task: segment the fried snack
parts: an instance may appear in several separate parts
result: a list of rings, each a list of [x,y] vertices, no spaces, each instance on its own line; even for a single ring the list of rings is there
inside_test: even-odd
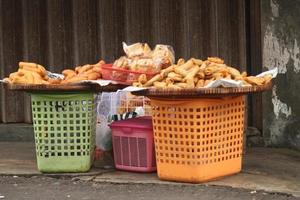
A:
[[[252,85],[257,85],[259,86],[264,84],[265,82],[265,81],[264,77],[260,77],[248,76],[250,77],[245,77],[245,81]]]
[[[18,71],[18,72],[11,73],[9,76],[9,78],[11,81],[14,77],[19,76],[20,77],[24,75],[23,73]]]
[[[22,68],[25,66],[32,67],[32,68],[36,68],[37,66],[37,64],[36,63],[26,62],[19,62],[19,67]]]
[[[165,81],[166,84],[169,85],[174,84],[175,81],[174,80],[170,78],[166,78]]]
[[[95,72],[100,73],[101,75],[102,71],[101,66],[95,65],[92,70]]]
[[[38,73],[42,76],[45,76],[46,75],[46,71],[44,67],[40,65],[35,63],[23,62],[19,62],[19,67],[20,69],[24,69],[29,71],[33,71]]]
[[[159,88],[164,88],[168,85],[164,82],[159,82],[157,81],[153,83],[154,87]]]
[[[60,79],[53,79],[49,78],[48,80],[49,84],[60,84],[62,80]]]
[[[174,85],[181,88],[189,88],[187,83],[183,83],[181,82],[179,83],[175,83]]]
[[[201,66],[203,63],[203,61],[199,59],[191,58],[192,62],[196,65]]]
[[[204,70],[207,66],[208,65],[206,61],[204,61],[200,67],[201,71],[205,71]]]
[[[27,82],[27,83],[32,84],[36,83],[35,82],[34,77],[32,73],[24,73],[24,76],[23,76]]]
[[[220,68],[218,66],[214,65],[211,65],[207,66],[204,70],[205,77],[206,76],[213,76],[211,75],[219,71]]]
[[[45,85],[51,84],[47,81],[42,79],[37,78],[39,79],[35,78],[34,79],[33,85],[34,84],[47,84]]]
[[[74,70],[70,69],[66,69],[62,71],[62,74],[66,77],[71,77],[76,75],[76,72]]]
[[[251,87],[252,85],[246,81],[245,80],[241,80],[242,82],[243,87]]]
[[[236,77],[242,76],[241,75],[241,73],[236,69],[232,67],[227,66],[227,69],[228,71],[231,75],[233,79]]]
[[[192,68],[194,65],[192,60],[190,60],[185,63],[181,65],[174,68],[174,71],[178,74],[183,75],[181,76],[186,77],[188,74],[188,70]]]
[[[19,74],[24,74],[22,75],[28,74],[26,73],[32,74],[36,77],[37,77],[41,78],[42,76],[37,72],[28,70],[23,68],[24,69],[18,69]]]
[[[224,78],[223,75],[223,73],[219,72],[217,72],[213,74],[212,77],[213,78],[216,80],[218,80]]]
[[[27,66],[23,66],[23,67],[19,69],[24,69],[25,70],[34,72],[40,74],[42,76],[46,75],[38,68],[37,67],[35,68]]]
[[[46,69],[42,66],[38,64],[38,68],[44,76],[48,73],[47,72]]]
[[[12,80],[11,78],[11,83],[14,84],[31,84],[33,83],[29,83],[28,79],[27,79],[23,76],[18,76],[14,77]]]
[[[79,66],[75,67],[75,72],[78,73],[79,73],[79,71],[82,67],[83,66]]]
[[[101,74],[97,72],[94,72],[93,68],[90,69],[82,73],[81,74],[89,75],[89,74],[93,74],[93,73]],[[80,75],[80,74],[79,75]]]
[[[154,83],[155,82],[161,81],[164,77],[160,74],[158,74],[156,75],[144,84],[143,86],[146,87],[152,86]]]
[[[168,88],[177,90],[175,89],[181,89],[183,88],[173,84],[171,84],[166,87]]]
[[[185,62],[186,61],[182,58],[180,58],[179,60],[178,58],[177,64],[178,66],[184,64]]]
[[[184,81],[186,81],[187,84],[189,88],[194,88],[195,86],[194,79],[196,74],[199,72],[200,68],[198,65],[194,65],[188,72],[189,73],[185,76]]]
[[[236,81],[240,80],[244,80],[246,78],[244,77],[242,75],[240,76],[235,77],[234,81],[235,80],[238,80]],[[230,74],[229,79],[231,79],[231,75]]]
[[[42,77],[44,78],[43,79],[47,81],[49,80],[49,76],[47,75],[46,75]]]
[[[201,79],[204,79],[205,77],[204,69],[201,68],[201,65],[200,68],[200,69],[198,73],[197,72],[197,77]]]
[[[97,67],[101,69],[101,66],[106,63],[105,62],[104,60],[100,60],[100,61],[92,66]]]
[[[133,85],[135,87],[143,87],[143,84],[139,82],[134,82]]]
[[[87,74],[88,80],[96,80],[102,76],[98,73],[94,72]]]
[[[183,77],[181,75],[174,72],[170,72],[167,76],[169,78],[175,81],[182,81]]]
[[[71,83],[82,81],[84,80],[88,80],[88,77],[83,75],[81,76],[75,76],[69,79],[63,80],[61,82],[62,84]]]
[[[188,61],[179,66],[176,67],[176,69],[180,69],[188,71],[186,70],[188,70],[194,66],[194,64],[192,60],[188,60]]]
[[[25,68],[24,66],[23,68],[18,70],[19,74],[23,74],[26,79],[27,77],[28,83],[29,84],[49,84],[45,79],[44,81],[44,77],[40,75],[41,74],[35,71],[27,70],[26,66]],[[33,77],[33,79],[30,78]]]
[[[138,82],[141,84],[145,84],[147,81],[147,76],[145,74],[141,74],[138,79]]]
[[[89,64],[85,65],[78,69],[78,74],[80,74],[89,70],[93,68],[93,66],[91,65],[87,65]]]
[[[174,71],[175,67],[175,65],[172,65],[167,68],[163,70],[162,69],[160,73],[163,78],[165,78],[169,73]]]
[[[221,59],[217,57],[208,57],[207,60],[214,63],[224,64],[224,60]]]
[[[232,80],[231,79],[231,75],[229,74],[225,76],[224,79]]]
[[[200,81],[199,79],[196,85],[196,88],[200,88],[204,86],[205,82],[205,80],[204,79],[200,79]]]

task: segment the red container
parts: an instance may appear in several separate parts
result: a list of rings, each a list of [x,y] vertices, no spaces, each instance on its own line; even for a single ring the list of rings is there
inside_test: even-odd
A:
[[[135,71],[127,70],[115,67],[114,68],[112,64],[105,64],[101,66],[102,70],[102,75],[103,79],[116,81],[117,82],[121,84],[130,85],[132,85],[133,82],[137,82],[139,77],[141,74],[145,74],[147,76],[147,80],[151,79],[151,78],[157,74],[158,73],[150,73]]]
[[[115,165],[116,169],[138,172],[151,172],[156,171],[156,164],[153,133],[152,121],[151,117],[140,117],[138,118],[124,120],[113,122],[110,126],[112,130],[112,136],[114,156]]]

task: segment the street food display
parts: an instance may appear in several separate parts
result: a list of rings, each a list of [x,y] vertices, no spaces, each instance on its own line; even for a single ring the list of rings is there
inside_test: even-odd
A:
[[[180,58],[176,64],[173,48],[167,45],[156,45],[153,50],[145,43],[136,43],[129,46],[123,43],[123,49],[126,55],[120,57],[113,62],[107,64],[102,60],[95,64],[88,64],[70,69],[65,69],[59,74],[55,74],[48,71],[40,64],[20,61],[18,70],[3,80],[10,90],[20,90],[30,92],[32,103],[32,112],[37,150],[38,169],[43,172],[85,172],[92,166],[94,145],[95,137],[103,141],[113,141],[114,157],[122,159],[121,164],[134,160],[132,168],[122,168],[127,170],[138,171],[145,166],[157,167],[159,179],[188,182],[202,182],[237,173],[241,170],[243,136],[246,105],[244,95],[256,92],[262,92],[272,88],[271,80],[278,74],[277,68],[252,77],[246,73],[226,64],[223,59],[216,57],[209,57],[205,60],[191,58],[187,60]],[[118,131],[123,135],[109,134],[108,120],[102,121],[96,128],[95,117],[95,91],[102,92],[101,101],[106,102],[97,106],[98,115],[105,113],[110,116],[129,115],[151,116],[151,118],[140,118],[141,121],[119,123]],[[145,134],[151,142],[155,141],[155,148],[147,142],[146,137],[142,138],[141,133]],[[131,94],[125,93],[122,97],[119,90],[127,86],[134,86],[123,89]],[[116,96],[107,95],[102,94],[116,91]],[[97,84],[101,89],[93,90],[93,84]],[[126,149],[131,151],[119,151],[122,146]],[[119,103],[114,103],[119,95]],[[53,145],[61,148],[53,150]],[[110,117],[116,121],[119,117]],[[76,142],[76,151],[72,148]],[[148,147],[146,156],[145,143]],[[138,158],[141,154],[143,159]],[[133,152],[144,152],[139,154]],[[66,135],[71,138],[66,139]],[[67,117],[68,123],[65,123]]]
[[[137,43],[130,45],[123,43],[123,48],[125,55],[120,57],[113,62],[108,64],[101,60],[95,64],[86,64],[81,66],[77,66],[72,69],[65,69],[59,74],[54,74],[46,70],[42,65],[31,62],[19,62],[19,69],[1,81],[13,84],[26,85],[64,85],[77,83],[88,80],[108,80],[119,84],[137,87],[167,89],[189,89],[206,88],[227,87],[231,88],[238,87],[242,87],[263,86],[268,84],[274,76],[272,73],[267,73],[257,76],[250,76],[245,72],[241,72],[235,68],[226,64],[223,59],[216,57],[209,57],[205,60],[194,58],[187,59],[179,58],[175,64],[175,55],[172,47],[167,45],[157,44],[152,50],[147,43]]]

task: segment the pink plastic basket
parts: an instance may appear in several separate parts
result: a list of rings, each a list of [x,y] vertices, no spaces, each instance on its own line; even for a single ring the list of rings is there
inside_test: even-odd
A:
[[[114,156],[115,165],[116,169],[139,172],[151,172],[156,171],[156,163],[154,145],[153,132],[152,121],[151,117],[140,117],[137,118],[119,121],[114,122],[110,125],[112,129],[113,146]]]

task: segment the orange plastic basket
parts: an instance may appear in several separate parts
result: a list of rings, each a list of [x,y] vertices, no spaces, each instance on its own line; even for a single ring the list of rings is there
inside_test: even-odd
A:
[[[151,99],[155,143],[157,167],[158,175],[160,179],[196,183],[216,179],[228,175],[240,172],[241,166],[243,142],[245,101],[243,96],[238,97],[223,99],[200,99],[178,100],[167,100]]]

